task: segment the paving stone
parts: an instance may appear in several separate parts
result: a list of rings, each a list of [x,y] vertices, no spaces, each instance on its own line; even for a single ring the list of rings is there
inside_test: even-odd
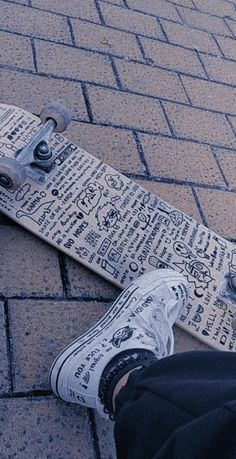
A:
[[[210,34],[201,30],[194,29],[185,24],[184,25],[175,23],[170,21],[161,20],[162,25],[171,43],[183,46],[208,53],[219,55],[220,53],[219,49],[216,43]]]
[[[182,80],[192,103],[196,106],[225,113],[236,114],[236,88],[234,88],[224,85],[203,80],[186,77],[182,77]],[[236,76],[235,81],[236,83]]]
[[[141,64],[129,63],[122,60],[116,60],[116,65],[123,87],[129,90],[157,97],[161,97],[172,100],[185,102],[188,103],[188,100],[182,86],[178,76],[168,71]]]
[[[37,37],[44,38],[61,42],[70,42],[71,40],[67,23],[66,18],[50,13],[27,7],[2,1],[0,4],[0,28],[9,31]]]
[[[235,133],[236,136],[236,116],[229,116],[228,118],[230,122]]]
[[[178,47],[178,46],[166,43],[160,42],[146,38],[141,38],[145,53],[146,57],[151,60],[156,64],[162,67],[173,70],[185,73],[188,73],[199,76],[206,77],[204,70],[197,55],[194,51]]]
[[[158,182],[154,182],[143,180],[136,180],[139,184],[148,190],[152,192],[164,200],[191,217],[202,223],[201,217],[198,209],[190,186],[186,186],[169,184],[165,183]]]
[[[235,239],[236,215],[235,208],[236,210],[236,193],[216,190],[196,189],[199,199],[208,223],[209,227],[218,233],[227,238],[231,238]]]
[[[32,49],[31,44],[29,38],[27,38],[17,35],[5,32],[0,32],[0,40],[1,44],[0,55],[0,59],[1,65],[13,65],[17,67],[27,69],[34,70],[34,65],[33,60]]]
[[[191,8],[195,8],[194,4],[193,4],[192,0],[171,0],[171,4],[172,3],[178,6],[183,6]]]
[[[12,340],[14,373],[14,388],[15,392],[49,389],[49,373],[51,365],[58,354],[68,345],[79,336],[85,332],[99,320],[105,313],[109,306],[107,303],[87,302],[66,302],[60,301],[12,300],[9,302],[10,316],[10,324]]]
[[[1,225],[0,229],[1,233],[0,258],[1,259],[0,272],[0,294],[6,297],[17,296],[24,296],[47,297],[49,296],[58,297],[62,295],[62,289],[58,259],[56,250],[51,247],[25,230],[18,227],[13,227],[5,225]]]
[[[209,32],[228,36],[232,36],[229,29],[222,18],[209,15],[192,9],[184,8],[179,7],[179,11],[181,16],[186,23],[193,27],[209,31]]]
[[[205,351],[214,350],[208,346],[204,343],[187,333],[183,330],[178,327],[179,326],[175,326],[173,327],[175,342],[175,352],[176,354],[181,352],[192,351]]]
[[[139,33],[148,36],[152,36],[158,38],[164,38],[160,27],[155,18],[139,12],[137,12],[102,2],[101,1],[100,5],[106,24],[114,27],[120,29],[126,30],[130,32]]]
[[[235,9],[232,3],[226,1],[216,0],[206,0],[208,1],[202,0],[194,0],[197,9],[201,10],[203,12],[221,17],[230,16],[232,15],[234,18],[235,14]]]
[[[29,0],[11,0],[12,3],[18,3],[19,4],[28,6],[29,4]]]
[[[236,22],[235,20],[231,20],[225,19],[225,22],[228,24],[229,28],[232,32],[235,38],[236,34]]]
[[[74,297],[93,298],[96,300],[104,299],[115,300],[121,292],[121,290],[90,270],[86,268],[77,262],[71,259],[67,258],[67,267],[68,275],[70,286],[70,292],[68,296]]]
[[[86,0],[86,2],[83,0],[68,0],[64,2],[60,0],[32,0],[32,6],[36,7],[40,9],[49,11],[61,14],[67,16],[78,17],[82,19],[89,20],[96,22],[100,22],[99,16],[96,7],[94,0]]]
[[[67,78],[86,80],[113,86],[117,86],[109,58],[89,51],[86,51],[74,48],[41,41],[36,41],[36,52],[38,67],[39,71]]]
[[[144,155],[149,167],[152,176],[164,177],[172,179],[203,183],[208,183],[224,185],[224,181],[210,149],[208,146],[172,139],[163,138],[146,135],[140,135],[141,142],[144,150]],[[206,167],[206,162],[208,166]]]
[[[215,37],[222,51],[226,58],[232,59],[236,60],[236,43],[235,39],[227,38],[219,36],[217,36]]]
[[[102,160],[116,169],[125,173],[139,173],[143,174],[145,172],[145,168],[141,162],[132,133],[117,128],[100,126],[98,125],[85,123],[71,122],[66,132],[67,137],[83,149]]]
[[[34,113],[39,114],[43,106],[50,101],[62,103],[68,107],[73,117],[84,120],[88,120],[87,112],[82,92],[80,83],[78,83],[33,75],[0,69],[0,97],[2,103],[13,104]]]
[[[126,126],[133,128],[151,130],[155,132],[169,133],[169,129],[160,105],[159,100],[152,99],[137,95],[133,95],[118,91],[102,89],[102,88],[89,87],[88,91],[94,117],[95,121],[101,121],[109,124],[111,123],[120,126]]]
[[[23,459],[29,458],[34,459],[73,459],[77,458],[90,459],[95,459],[89,421],[86,410],[78,406],[67,404],[50,397],[44,399],[40,397],[41,398],[13,399],[0,400],[0,409],[3,414],[0,420],[1,442],[1,455],[2,459],[8,459],[12,458]]]
[[[119,56],[125,57],[126,59],[130,58],[144,61],[136,39],[134,35],[128,33],[123,31],[119,31],[115,29],[77,20],[72,20],[72,25],[76,43],[78,46],[97,50]]]
[[[165,109],[170,122],[177,136],[221,146],[236,147],[236,138],[231,128],[226,119],[223,115],[190,107],[164,102]]]
[[[1,300],[0,303],[0,394],[7,394],[10,390],[10,382],[8,369],[9,367],[7,349],[7,345],[6,330],[5,325],[4,308],[4,304]]]
[[[133,9],[134,9],[160,17],[163,17],[172,20],[176,21],[180,21],[180,18],[173,4],[167,2],[164,0],[158,0],[158,3],[154,0],[127,0],[128,6]]]
[[[108,3],[116,5],[125,7],[124,6],[124,4],[123,0],[105,0],[107,4]]]
[[[235,152],[231,152],[227,150],[220,150],[220,148],[217,152],[217,156],[222,169],[230,188],[235,188],[236,190],[236,156]]]
[[[95,415],[96,429],[98,438],[99,446],[101,457],[101,459],[114,459],[117,457],[116,454],[116,450],[113,429],[114,431],[114,422],[109,420],[102,419],[96,412]]]
[[[236,62],[231,61],[223,58],[201,55],[201,58],[203,62],[210,79],[227,84],[236,85]]]

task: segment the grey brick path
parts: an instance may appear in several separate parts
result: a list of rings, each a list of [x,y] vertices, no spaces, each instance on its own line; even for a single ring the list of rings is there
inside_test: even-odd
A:
[[[43,104],[49,101],[62,102],[70,108],[73,120],[67,134],[72,140],[145,186],[198,220],[203,222],[231,240],[235,240],[236,206],[236,0],[6,0],[0,0],[0,102],[16,104],[38,115]],[[101,317],[118,294],[119,290],[58,252],[0,215],[0,406],[0,430],[1,440],[0,459],[18,458],[23,459],[116,459],[112,433],[113,423],[104,421],[91,411],[59,401],[51,394],[48,382],[48,372],[53,359],[62,348]],[[176,328],[176,351],[206,347]]]

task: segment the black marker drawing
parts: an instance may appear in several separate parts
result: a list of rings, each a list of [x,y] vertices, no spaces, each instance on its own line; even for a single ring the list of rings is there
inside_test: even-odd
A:
[[[138,269],[138,264],[135,262],[131,262],[129,265],[129,267],[132,272],[136,272]]]
[[[222,248],[226,249],[227,247],[227,245],[225,241],[218,236],[216,235],[213,236],[213,240],[215,240]]]
[[[194,260],[186,261],[188,260],[183,260],[183,262],[175,263],[174,264],[179,268],[181,273],[185,271],[186,271],[188,281],[195,284],[196,289],[197,288],[201,287],[203,290],[207,289],[210,283],[210,282],[214,280],[211,275],[209,268],[203,263],[195,259]]]
[[[97,252],[99,255],[104,256],[106,253],[111,244],[111,241],[107,238],[105,238],[102,243]]]
[[[31,188],[31,185],[29,183],[25,183],[17,192],[15,198],[16,201],[18,202],[24,199],[27,193],[30,192]]]
[[[199,248],[196,249],[196,254],[193,253],[188,247],[188,246],[181,241],[176,241],[173,246],[175,253],[180,256],[184,258],[192,259],[201,258],[210,259],[210,256],[203,251],[203,249]]]
[[[107,272],[112,275],[114,275],[116,271],[116,268],[110,264],[107,260],[102,260],[101,265],[102,268]]]
[[[119,211],[118,211],[113,203],[109,202],[100,207],[99,207],[97,211],[95,216],[100,230],[103,231],[101,230],[109,231],[110,228],[119,229],[119,227],[117,224],[121,219],[121,215]]]
[[[86,215],[88,215],[97,207],[102,196],[102,194],[103,186],[98,183],[99,182],[89,183],[88,185],[85,189],[80,192],[78,196],[76,201],[78,208],[84,211]]]
[[[150,265],[158,269],[161,269],[170,268],[170,265],[169,265],[156,257],[157,256],[150,256],[148,261]]]
[[[79,247],[77,248],[76,246],[75,250],[77,254],[81,259],[85,259],[89,256],[90,252],[86,247]]]
[[[119,262],[118,261],[121,255],[119,253],[115,248],[111,248],[108,254],[108,257],[109,261],[115,262]]]
[[[142,226],[140,226],[140,229],[145,230],[150,223],[150,219],[151,219],[150,215],[147,215],[142,212],[141,211],[138,215],[138,219],[141,220],[139,221],[145,224]]]
[[[62,164],[77,148],[75,145],[71,144],[70,144],[54,159],[54,164],[58,165],[58,166]]]
[[[49,214],[51,210],[50,209],[53,204],[56,201],[48,201],[50,202],[42,203],[36,208],[31,212],[28,212],[28,213],[22,210],[17,211],[16,213],[16,217],[19,218],[28,218],[30,219],[40,226],[45,218],[47,214]]]
[[[158,210],[163,211],[161,212],[168,214],[172,222],[176,227],[181,225],[183,222],[183,215],[180,211],[176,210],[171,210],[171,208],[167,206],[164,202],[160,202],[158,208]]]
[[[110,341],[114,347],[119,348],[123,342],[129,340],[132,336],[135,329],[136,328],[132,328],[129,326],[125,326],[125,327],[118,329],[114,334],[111,341]]]
[[[236,274],[236,249],[235,249],[233,250],[232,250],[231,254],[231,258],[229,264],[229,271],[232,273]]]
[[[119,174],[109,174],[105,176],[105,180],[107,184],[109,187],[118,191],[120,191],[124,185],[124,184],[120,178]]]

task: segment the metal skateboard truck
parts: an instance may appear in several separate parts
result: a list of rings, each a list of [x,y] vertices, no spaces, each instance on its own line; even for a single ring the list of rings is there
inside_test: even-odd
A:
[[[35,182],[44,184],[49,176],[53,158],[51,149],[49,144],[53,132],[62,132],[66,130],[71,120],[69,112],[64,105],[55,103],[50,103],[43,108],[40,114],[40,118],[43,124],[39,131],[35,135],[28,144],[25,145],[22,149],[17,151],[15,158],[8,158],[6,157],[0,158],[0,186],[8,190],[16,190],[20,188],[25,181],[27,176],[30,176]]]

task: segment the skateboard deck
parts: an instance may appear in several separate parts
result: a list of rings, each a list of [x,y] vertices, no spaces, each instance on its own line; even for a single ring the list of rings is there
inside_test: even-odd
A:
[[[111,167],[81,149],[59,133],[53,133],[51,141],[53,160],[52,170],[46,183],[38,184],[28,176],[24,184],[17,191],[8,191],[0,186],[0,211],[47,242],[121,288],[146,271],[158,268],[172,268],[182,273],[189,280],[190,290],[189,303],[181,313],[177,321],[177,325],[213,348],[228,351],[236,351],[236,335],[231,325],[233,315],[236,310],[236,290],[229,285],[229,277],[236,275],[236,246],[194,220]],[[38,131],[41,123],[39,118],[17,107],[0,104],[0,157],[15,157],[17,151],[23,147]]]

